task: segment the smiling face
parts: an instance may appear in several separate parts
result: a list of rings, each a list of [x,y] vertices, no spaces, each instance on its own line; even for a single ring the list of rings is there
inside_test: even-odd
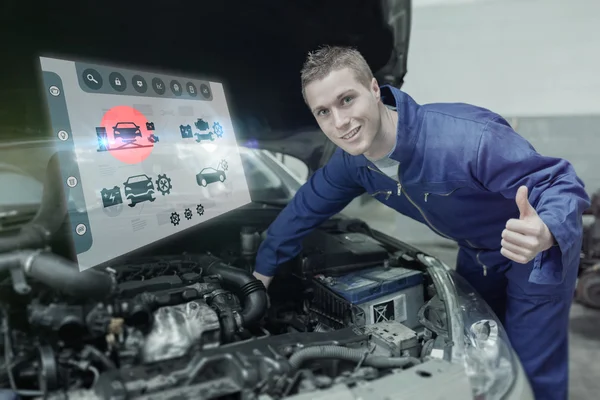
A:
[[[322,79],[311,81],[305,88],[305,97],[307,104],[320,127],[327,137],[338,146],[351,155],[359,155],[367,153],[381,130],[380,91],[377,81],[373,78],[368,87],[358,81],[355,72],[349,68],[344,68],[332,71]]]

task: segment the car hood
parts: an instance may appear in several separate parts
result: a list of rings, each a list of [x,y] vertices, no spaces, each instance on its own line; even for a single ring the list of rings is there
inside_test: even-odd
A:
[[[0,77],[3,89],[0,98],[3,104],[11,104],[15,108],[1,110],[2,131],[29,132],[31,136],[47,130],[42,117],[46,112],[39,93],[38,57],[42,55],[119,64],[149,70],[166,71],[183,75],[201,76],[223,82],[238,138],[245,144],[284,152],[305,161],[313,171],[323,161],[324,147],[327,143],[302,99],[300,88],[300,71],[307,52],[323,44],[350,45],[362,52],[381,83],[401,87],[405,76],[411,17],[411,0],[345,0],[286,2],[271,0],[252,2],[236,0],[225,3],[217,1],[188,2],[140,1],[119,2],[117,11],[94,0],[68,3],[68,7],[57,7],[57,2],[36,4],[36,14],[32,15],[28,1],[7,0],[3,5],[4,15],[12,17],[2,27],[21,39],[12,43],[4,53],[11,62]],[[56,21],[70,21],[64,24]]]

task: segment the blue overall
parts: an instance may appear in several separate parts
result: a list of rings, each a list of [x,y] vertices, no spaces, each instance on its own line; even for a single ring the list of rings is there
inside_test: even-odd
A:
[[[266,276],[273,276],[277,267],[299,254],[303,237],[327,219],[340,211],[353,199],[366,192],[399,213],[426,224],[439,235],[456,241],[460,247],[456,268],[489,303],[502,321],[539,400],[566,399],[568,394],[568,321],[582,245],[582,213],[590,204],[589,196],[570,163],[562,159],[542,156],[500,116],[486,109],[459,103],[418,105],[408,94],[389,86],[382,86],[383,102],[398,109],[397,145],[389,158],[400,162],[397,181],[382,172],[363,156],[352,156],[338,149],[326,165],[313,174],[269,228],[258,253],[256,271]],[[528,186],[530,203],[555,237],[556,245],[541,253],[527,265],[514,263],[500,253],[501,234],[508,220],[520,217],[514,196],[521,185]]]

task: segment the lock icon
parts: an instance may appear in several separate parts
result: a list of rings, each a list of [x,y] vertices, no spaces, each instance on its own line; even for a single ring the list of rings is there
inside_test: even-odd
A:
[[[117,78],[119,77],[115,78],[115,85],[120,86],[121,86],[121,82],[119,78]]]

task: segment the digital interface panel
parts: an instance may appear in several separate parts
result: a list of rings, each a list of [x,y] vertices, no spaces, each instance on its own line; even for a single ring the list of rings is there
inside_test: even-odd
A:
[[[250,195],[222,84],[217,82],[60,59],[40,57],[43,82],[51,123],[60,160],[61,177],[69,211],[72,235],[80,270],[88,269],[202,223],[251,202]]]

